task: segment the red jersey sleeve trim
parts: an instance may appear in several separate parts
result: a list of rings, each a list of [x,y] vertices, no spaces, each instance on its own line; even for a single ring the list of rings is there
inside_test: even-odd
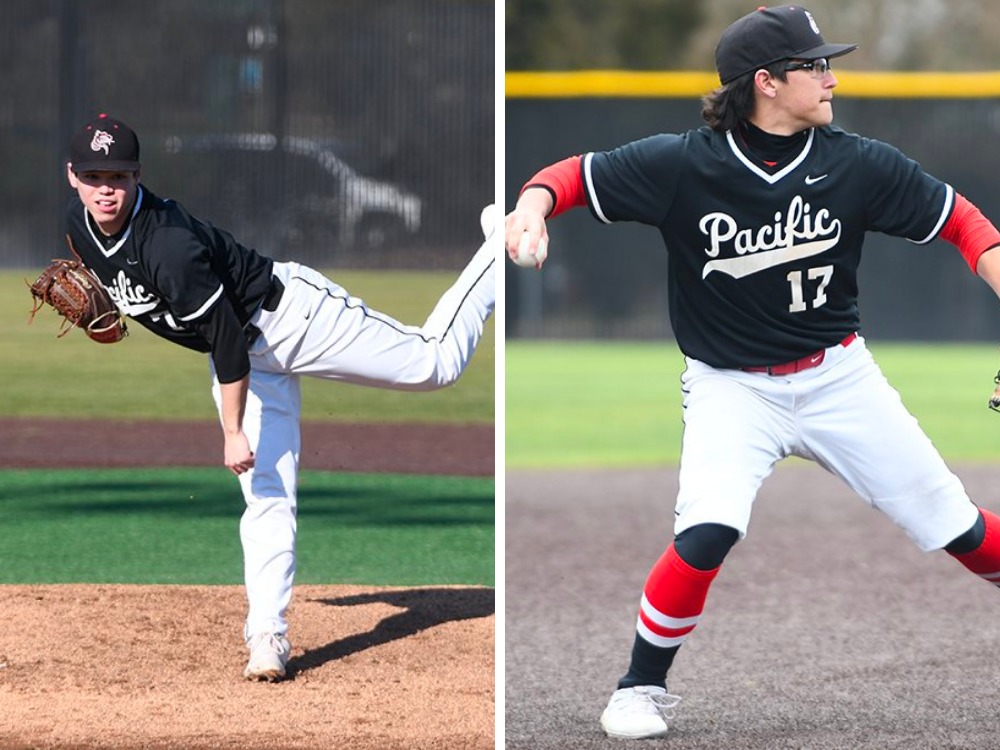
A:
[[[955,245],[973,272],[976,273],[979,257],[987,250],[1000,244],[1000,231],[983,215],[978,207],[956,192],[954,206],[951,214],[940,234],[941,238]]]
[[[586,206],[586,201],[581,170],[582,157],[577,155],[555,163],[540,170],[522,187],[521,192],[531,187],[539,187],[547,189],[553,197],[554,204],[552,209],[546,218],[553,217],[574,207]]]

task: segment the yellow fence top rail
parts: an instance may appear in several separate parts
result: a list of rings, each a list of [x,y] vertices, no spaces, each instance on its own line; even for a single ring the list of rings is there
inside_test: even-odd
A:
[[[717,87],[719,83],[716,72],[696,71],[645,72],[613,70],[586,70],[567,72],[507,72],[505,76],[506,98],[697,98]],[[1000,97],[1000,71],[978,72],[875,72],[836,70],[838,81],[836,96],[863,98],[987,98]]]

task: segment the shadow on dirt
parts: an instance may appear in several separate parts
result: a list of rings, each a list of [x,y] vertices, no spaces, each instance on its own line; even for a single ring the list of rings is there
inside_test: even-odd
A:
[[[293,657],[288,664],[290,676],[319,667],[329,662],[393,641],[411,636],[419,632],[448,622],[489,617],[495,613],[495,591],[491,588],[475,588],[453,589],[429,588],[379,592],[328,599],[312,599],[308,601],[339,607],[384,603],[405,610],[382,620],[370,631],[353,635],[307,651],[300,656]]]

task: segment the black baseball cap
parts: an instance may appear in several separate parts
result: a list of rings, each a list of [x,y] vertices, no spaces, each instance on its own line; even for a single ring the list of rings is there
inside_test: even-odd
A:
[[[726,84],[743,75],[784,59],[808,60],[841,56],[857,49],[858,44],[829,44],[825,42],[811,13],[798,5],[784,5],[769,8],[763,6],[736,21],[723,32],[715,52],[717,70],[722,84]]]
[[[70,164],[74,173],[97,170],[104,171],[134,171],[139,169],[140,146],[135,132],[126,124],[106,114],[100,114],[97,118],[87,123],[74,133],[70,141]]]

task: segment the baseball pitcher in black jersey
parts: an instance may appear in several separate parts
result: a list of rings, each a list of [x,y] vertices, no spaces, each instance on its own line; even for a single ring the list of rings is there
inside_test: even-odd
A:
[[[243,632],[251,655],[243,675],[249,679],[283,679],[290,652],[285,615],[290,600],[295,567],[297,475],[300,451],[300,376],[305,375],[382,388],[422,391],[447,387],[459,378],[477,347],[495,304],[495,249],[492,206],[480,216],[486,239],[452,287],[445,292],[423,326],[408,326],[373,310],[315,270],[292,262],[277,262],[239,243],[231,234],[191,215],[180,203],[157,196],[140,181],[139,141],[133,130],[119,120],[102,114],[72,135],[67,175],[74,194],[67,213],[68,232],[77,254],[106,287],[120,311],[162,338],[208,355],[224,437],[223,464],[239,477],[246,505],[240,526],[249,610]]]
[[[901,527],[922,550],[945,550],[972,572],[1000,586],[1000,518],[976,506],[884,378],[860,335],[857,272],[865,233],[875,230],[922,244],[940,237],[956,245],[971,269],[1000,294],[1000,234],[973,204],[892,146],[833,127],[832,98],[837,82],[830,63],[857,46],[826,43],[809,11],[789,5],[755,10],[732,24],[722,35],[715,53],[721,86],[704,98],[702,114],[707,126],[683,134],[656,134],[609,151],[574,156],[544,168],[526,183],[505,225],[505,244],[512,259],[523,242],[530,253],[547,240],[546,219],[582,205],[600,222],[636,221],[658,228],[668,254],[669,316],[686,365],[682,378],[684,428],[674,538],[647,578],[642,594],[630,664],[600,718],[606,734],[617,738],[662,737],[679,698],[666,692],[666,677],[677,651],[699,622],[710,586],[730,548],[747,533],[755,493],[778,461],[792,454],[818,462]]]

